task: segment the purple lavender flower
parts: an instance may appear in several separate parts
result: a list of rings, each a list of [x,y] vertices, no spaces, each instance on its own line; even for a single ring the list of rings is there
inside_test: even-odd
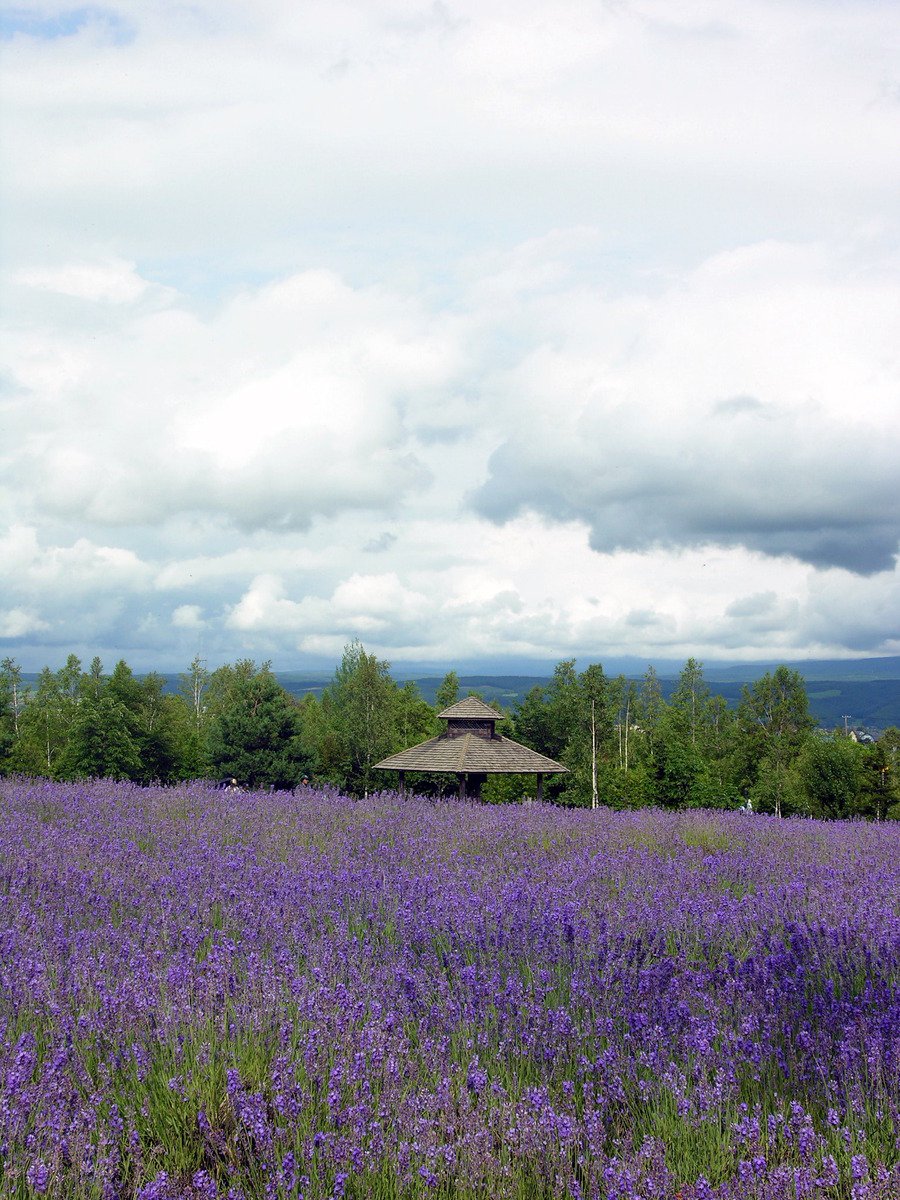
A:
[[[66,785],[6,780],[0,851],[0,1146],[5,1165],[36,1195],[130,1195],[146,1200],[324,1199],[362,1191],[375,1179],[411,1197],[462,1185],[504,1198],[540,1179],[551,1197],[633,1196],[645,1200],[780,1200],[832,1190],[882,1200],[900,1195],[894,1140],[900,1121],[900,915],[900,827],[734,818],[728,813],[599,813],[432,803],[385,794],[351,802],[334,793],[231,796],[196,785],[167,789],[105,783]]]

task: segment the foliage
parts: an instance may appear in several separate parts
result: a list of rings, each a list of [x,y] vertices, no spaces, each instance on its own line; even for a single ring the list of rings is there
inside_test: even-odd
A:
[[[459,679],[456,671],[451,670],[444,677],[436,692],[435,705],[436,713],[440,712],[456,703],[459,699]]]
[[[816,724],[809,712],[806,690],[800,673],[780,665],[773,674],[766,673],[750,687],[744,687],[737,715],[738,725],[742,735],[741,750],[741,763],[743,770],[743,789],[760,811],[774,811],[777,815],[796,810],[790,783],[791,767]]]
[[[268,662],[258,668],[251,660],[241,660],[234,669],[222,674],[216,682],[219,691],[218,708],[209,728],[209,759],[217,775],[236,779],[248,787],[293,788],[306,774],[309,768],[298,737],[297,706],[275,679]]]
[[[143,769],[135,742],[132,736],[130,715],[125,705],[112,694],[92,692],[81,704],[73,721],[65,749],[60,758],[56,774],[62,779],[95,778],[126,779],[139,776]]]
[[[400,727],[401,714],[410,720],[404,720],[406,733],[417,726],[415,713],[409,713],[409,703],[415,701],[414,689],[402,695],[391,677],[388,663],[366,652],[360,641],[356,640],[345,647],[341,662],[327,691],[329,724],[335,750],[334,783],[341,782],[352,791],[366,793],[372,789],[375,781],[374,764],[402,746]]]
[[[5,765],[9,771],[39,775],[56,776],[60,759],[65,752],[80,700],[82,674],[80,660],[71,654],[62,668],[56,673],[45,667],[40,674],[36,689],[27,696],[20,723],[19,734],[11,748]]]
[[[797,763],[797,770],[807,797],[811,813],[818,816],[837,818],[853,816],[862,781],[862,757],[858,747],[849,738],[835,737],[811,739],[803,749]]]

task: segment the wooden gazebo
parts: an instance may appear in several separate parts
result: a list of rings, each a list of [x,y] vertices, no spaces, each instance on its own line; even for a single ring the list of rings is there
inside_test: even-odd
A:
[[[496,722],[505,718],[477,697],[467,697],[444,710],[437,716],[447,722],[445,731],[438,736],[375,763],[376,769],[398,771],[401,792],[405,792],[405,776],[407,772],[454,774],[458,778],[460,799],[480,797],[482,786],[488,774],[537,774],[537,799],[542,799],[543,775],[567,771],[563,765],[496,732]]]

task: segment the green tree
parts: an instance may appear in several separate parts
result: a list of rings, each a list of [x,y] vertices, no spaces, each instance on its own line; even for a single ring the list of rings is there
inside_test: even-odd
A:
[[[198,654],[194,656],[187,673],[180,675],[179,698],[181,705],[177,712],[173,711],[173,726],[180,740],[180,756],[183,770],[190,776],[199,777],[212,770],[208,752],[208,731],[212,716],[208,700],[208,691],[210,687],[211,674]],[[183,719],[186,714],[189,722],[186,726]]]
[[[658,676],[654,668],[649,666],[643,678],[639,689],[637,718],[642,736],[640,745],[643,752],[643,759],[649,766],[653,767],[661,723],[666,706]]]
[[[661,725],[661,737],[655,760],[655,798],[662,806],[675,809],[695,807],[717,807],[721,801],[709,769],[709,761],[676,710],[669,706]]]
[[[679,676],[678,683],[670,698],[668,709],[668,721],[670,732],[676,732],[683,742],[687,742],[702,754],[707,749],[712,722],[712,697],[710,689],[704,680],[702,663],[690,656]]]
[[[298,707],[289,694],[278,684],[267,661],[258,670],[251,661],[243,660],[219,678],[223,685],[216,714],[211,723],[209,737],[210,760],[215,771],[222,776],[236,778],[241,784],[252,788],[269,787],[287,789],[297,785],[310,768],[299,734]]]
[[[138,751],[131,734],[130,714],[124,704],[111,695],[100,694],[96,699],[86,699],[79,707],[57,767],[57,775],[64,779],[90,778],[138,779],[141,771],[141,763]]]
[[[89,673],[80,679],[80,693],[91,700],[97,701],[103,693],[105,682],[102,662],[98,655],[93,657],[90,666]]]
[[[414,681],[407,681],[395,692],[396,718],[396,739],[402,749],[422,741],[432,735],[435,718],[435,711],[424,699]]]
[[[536,685],[530,689],[514,711],[509,727],[510,736],[538,752],[547,753],[545,747],[551,744],[550,721],[550,711],[546,699],[546,688],[540,685]]]
[[[582,748],[577,731],[583,716],[580,706],[580,690],[574,659],[559,661],[547,687],[534,686],[516,709],[509,734],[531,748],[568,766]],[[581,760],[576,776],[550,776],[546,782],[545,794],[548,799],[557,799],[569,804],[589,804],[589,770]],[[565,752],[575,738],[575,744],[567,757]]]
[[[309,764],[309,774],[318,779],[339,784],[343,784],[342,750],[334,701],[326,688],[320,701],[310,694],[303,697],[298,705],[299,731],[301,753]]]
[[[102,688],[102,693],[112,697],[120,703],[129,711],[136,714],[142,705],[143,696],[140,682],[135,678],[131,669],[124,660],[120,660],[116,665],[111,675]],[[94,690],[94,683],[92,679],[90,690]]]
[[[368,793],[376,783],[374,763],[404,746],[398,720],[401,705],[396,684],[391,677],[388,663],[367,652],[358,638],[344,648],[342,659],[326,692],[329,698],[328,714],[340,761],[332,769],[332,781],[357,793]],[[377,784],[382,785],[384,781],[379,772]]]
[[[247,684],[257,673],[256,662],[250,659],[239,659],[233,664],[226,664],[218,668],[210,674],[206,686],[205,695],[204,714],[208,729],[228,709]],[[270,670],[271,664],[267,662],[259,670]]]
[[[105,686],[104,694],[118,700],[128,712],[129,731],[138,753],[141,768],[132,778],[143,783],[156,781],[168,783],[177,779],[200,774],[196,745],[185,720],[186,710],[176,697],[165,695],[166,678],[153,671],[139,680],[123,660],[118,663]]]
[[[859,747],[861,764],[859,786],[856,808],[858,814],[870,819],[881,820],[885,818],[894,803],[898,800],[897,781],[891,764],[890,745],[881,738],[873,744]]]
[[[663,806],[677,809],[691,807],[719,807],[729,804],[729,796],[723,793],[712,765],[715,753],[715,726],[721,710],[704,679],[702,664],[692,656],[686,662],[668,704],[664,704],[656,716],[653,757],[653,790],[656,801]]]
[[[577,727],[583,723],[582,695],[574,659],[558,662],[546,692],[546,702],[548,709],[548,725],[549,747],[541,752],[561,761]]]
[[[208,756],[207,737],[198,735],[193,716],[182,696],[177,694],[168,694],[163,699],[163,709],[161,720],[165,728],[165,738],[173,756],[172,779],[196,779],[209,778],[213,771]],[[169,781],[164,770],[158,769],[156,777],[167,783]]]
[[[24,708],[27,691],[23,685],[21,667],[13,658],[7,657],[0,662],[0,764],[1,766],[20,735],[20,721]]]
[[[30,690],[19,721],[19,736],[9,754],[7,764],[9,770],[31,775],[54,777],[59,761],[66,747],[71,729],[80,704],[81,662],[75,655],[69,655],[65,665],[55,674],[49,667],[42,668],[36,687]]]
[[[83,676],[81,660],[75,654],[69,654],[64,665],[56,674],[57,683],[60,694],[73,702],[77,700],[81,689],[81,683]]]
[[[569,673],[569,662],[563,662],[550,690],[550,715],[553,743],[558,753],[550,754],[569,769],[568,775],[551,778],[548,789],[551,795],[555,792],[564,803],[595,808],[609,799],[609,764],[613,735],[614,707],[613,690],[600,664],[591,664],[580,674]]]
[[[438,713],[456,703],[459,699],[460,684],[456,671],[451,670],[444,677],[436,692],[435,707]]]
[[[807,801],[807,811],[814,816],[836,819],[859,815],[858,803],[862,789],[864,766],[862,748],[848,738],[839,736],[809,738],[798,755],[795,768]]]
[[[135,729],[134,735],[142,766],[140,778],[142,782],[160,781],[167,784],[185,776],[182,731],[179,725],[176,698],[165,693],[166,678],[152,671],[140,680],[137,705],[134,711]]]
[[[755,807],[781,815],[789,809],[786,803],[795,794],[790,786],[789,773],[816,724],[809,712],[807,692],[802,676],[782,664],[773,674],[766,673],[752,685],[744,687],[737,713],[737,750],[738,770],[744,793],[752,799]]]
[[[618,794],[618,784],[610,784],[611,759],[613,754],[615,689],[606,677],[600,664],[591,664],[579,675],[575,669],[575,660],[564,660],[555,667],[553,676],[547,688],[536,686],[529,691],[515,712],[511,735],[537,751],[558,761],[568,768],[568,774],[552,776],[547,780],[546,795],[566,804],[595,807]]]
[[[626,772],[633,763],[635,751],[636,718],[638,707],[638,693],[634,683],[620,674],[612,683],[610,694],[610,706],[614,711],[614,725],[616,757],[619,770]]]
[[[15,736],[19,734],[18,724],[24,705],[27,690],[23,684],[21,667],[12,657],[5,657],[0,664],[0,696],[2,696],[3,711],[2,715],[8,720]]]
[[[488,804],[505,804],[520,803],[523,799],[536,797],[536,775],[510,773],[510,774],[499,773],[488,775],[481,792],[481,802]],[[449,775],[445,788],[449,791],[454,791],[457,785],[455,777]]]
[[[210,680],[210,674],[199,654],[195,656],[190,665],[188,672],[180,676],[180,693],[188,706],[196,732],[199,736],[205,724],[206,707],[205,696]]]
[[[877,743],[883,762],[883,769],[881,773],[880,790],[884,798],[885,810],[884,816],[894,819],[900,819],[900,729],[892,726],[884,730]]]

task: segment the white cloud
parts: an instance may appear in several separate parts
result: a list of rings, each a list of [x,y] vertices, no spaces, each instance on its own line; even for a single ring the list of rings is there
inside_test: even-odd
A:
[[[0,539],[0,558],[6,570],[5,587],[7,594],[51,593],[80,596],[107,590],[140,592],[145,588],[152,577],[152,569],[130,549],[117,546],[97,545],[85,538],[80,538],[70,545],[41,545],[36,527],[19,525],[11,527]]]
[[[288,599],[283,579],[273,575],[263,575],[256,578],[229,615],[228,624],[237,630],[298,633],[307,638],[311,633],[322,634],[335,629],[344,642],[358,636],[390,638],[398,627],[407,630],[430,615],[429,598],[405,586],[394,573],[368,575],[354,574],[339,583],[328,599],[317,596],[306,596],[299,600]]]
[[[230,613],[228,626],[262,645],[289,645],[306,653],[335,654],[356,635],[383,657],[444,660],[482,658],[612,657],[627,651],[648,658],[706,657],[800,657],[812,649],[821,654],[841,653],[842,641],[834,636],[850,618],[852,606],[873,584],[842,571],[829,572],[838,620],[822,622],[819,583],[826,575],[798,562],[784,563],[751,552],[706,546],[692,551],[598,555],[588,551],[586,527],[576,522],[562,526],[523,516],[500,532],[473,518],[444,526],[434,521],[408,527],[406,549],[390,553],[397,570],[374,574],[353,573],[331,585],[321,583],[342,566],[338,558],[318,583],[284,569],[255,578]],[[890,653],[888,609],[900,586],[900,574],[879,576],[882,601],[866,620],[869,649]],[[858,630],[858,616],[844,628]]]
[[[180,629],[198,630],[204,628],[205,624],[202,607],[198,605],[185,604],[174,608],[172,615],[172,624]]]
[[[56,268],[36,268],[20,270],[13,275],[13,282],[33,288],[88,301],[115,303],[129,303],[140,299],[148,289],[148,282],[139,276],[133,264],[119,261],[111,261],[106,263],[75,263]]]
[[[29,653],[93,641],[151,665],[189,660],[200,641],[210,657],[334,655],[356,634],[390,657],[613,655],[891,652],[896,645],[898,502],[900,92],[894,50],[900,30],[897,6],[866,0],[850,5],[791,0],[631,0],[627,3],[379,0],[320,3],[124,0],[78,11],[30,1],[15,9],[20,31],[6,42],[0,155],[8,245],[0,390],[0,551],[5,583],[1,636]]]
[[[284,597],[284,588],[280,579],[270,574],[257,577],[229,615],[228,624],[237,629],[245,631],[262,630],[280,632],[300,628],[301,619],[301,605]]]
[[[512,397],[523,418],[492,457],[489,479],[475,496],[479,512],[499,520],[530,507],[556,518],[582,518],[591,525],[591,544],[598,550],[701,544],[709,540],[866,572],[892,568],[900,539],[900,417],[896,405],[900,313],[895,284],[859,264],[851,277],[839,257],[820,248],[766,244],[720,254],[652,297],[608,301],[603,295],[561,293],[539,299],[544,340],[496,386]]]
[[[426,419],[440,388],[451,382],[460,358],[452,323],[396,296],[369,289],[354,291],[329,273],[308,272],[239,296],[205,324],[178,310],[125,316],[117,339],[103,332],[87,342],[80,327],[72,338],[35,335],[12,343],[8,362],[19,389],[11,409],[24,434],[10,453],[12,472],[27,481],[35,512],[111,525],[155,524],[182,513],[220,513],[242,528],[305,528],[317,515],[362,508],[392,510],[405,493],[421,490],[429,475],[410,438],[414,428],[405,414],[411,397],[420,398],[415,420]],[[39,425],[35,419],[35,398],[44,411]]]
[[[0,637],[13,639],[25,637],[27,635],[39,633],[49,629],[49,625],[36,614],[21,608],[14,608],[6,610],[0,610]]]

